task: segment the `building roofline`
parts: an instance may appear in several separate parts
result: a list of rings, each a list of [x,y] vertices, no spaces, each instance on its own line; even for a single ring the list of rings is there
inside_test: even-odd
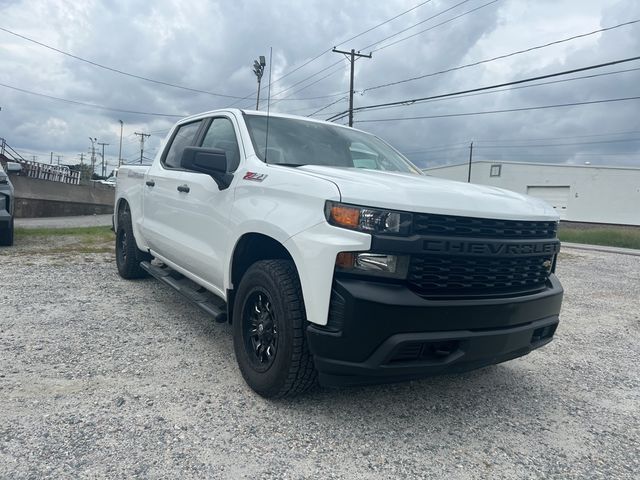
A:
[[[571,164],[546,163],[530,162],[505,161],[497,160],[490,161],[488,160],[479,160],[473,162],[473,165],[482,163],[487,164],[501,164],[524,165],[543,166],[560,167],[581,168],[621,170],[633,170],[635,171],[640,170],[640,167],[608,165],[595,165],[591,164],[587,165]],[[428,171],[460,166],[468,166],[469,162],[460,162],[462,163],[449,164],[438,166],[423,168],[422,170],[426,172]]]

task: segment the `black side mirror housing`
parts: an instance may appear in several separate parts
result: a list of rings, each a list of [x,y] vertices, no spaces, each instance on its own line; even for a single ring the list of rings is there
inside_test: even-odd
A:
[[[228,188],[233,178],[233,174],[228,172],[228,163],[225,151],[220,149],[213,149],[198,147],[186,147],[183,152],[181,161],[181,165],[184,169],[206,174],[211,176],[217,184],[220,190]]]

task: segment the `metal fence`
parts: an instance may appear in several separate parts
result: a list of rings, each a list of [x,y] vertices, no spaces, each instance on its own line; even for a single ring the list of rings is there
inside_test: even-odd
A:
[[[18,162],[22,167],[21,174],[28,177],[76,185],[80,184],[81,171],[71,170],[67,165],[54,165],[31,161],[25,159],[17,152],[6,143],[5,139],[0,138],[0,154],[10,161]]]

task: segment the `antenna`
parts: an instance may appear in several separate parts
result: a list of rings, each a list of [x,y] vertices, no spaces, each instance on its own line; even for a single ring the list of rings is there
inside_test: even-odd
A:
[[[264,157],[265,163],[268,163],[267,157],[268,155],[268,141],[269,127],[270,105],[271,86],[272,58],[272,47],[270,47],[269,64],[269,78],[268,91],[267,114],[266,126],[265,145],[265,152]]]

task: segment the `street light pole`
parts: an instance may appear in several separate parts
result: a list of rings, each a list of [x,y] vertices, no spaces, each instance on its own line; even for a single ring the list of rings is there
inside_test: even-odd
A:
[[[91,142],[91,174],[90,179],[95,173],[95,142],[97,142],[97,138],[95,138],[89,137],[89,138]]]
[[[118,162],[118,167],[120,167],[122,163],[122,158],[121,154],[122,150],[123,128],[123,121],[121,120],[119,120],[121,128],[120,135],[119,149]]]
[[[259,102],[261,83],[261,79],[263,75],[264,71],[264,67],[266,66],[266,61],[265,56],[259,56],[259,60],[254,61],[253,69],[254,73],[257,77],[258,86],[257,90],[256,109],[257,111],[259,108]]]
[[[470,144],[469,149],[469,153],[468,172],[468,183],[471,183],[471,171],[472,167],[473,151],[473,140]]]

